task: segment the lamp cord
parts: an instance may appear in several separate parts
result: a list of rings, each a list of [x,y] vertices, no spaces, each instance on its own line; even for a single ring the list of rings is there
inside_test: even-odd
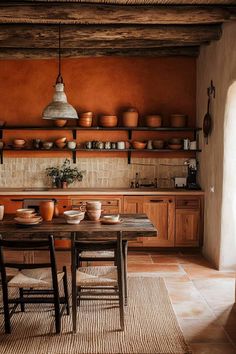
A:
[[[63,79],[61,73],[61,23],[59,23],[58,30],[58,74],[56,82],[56,84],[61,83],[63,84]]]

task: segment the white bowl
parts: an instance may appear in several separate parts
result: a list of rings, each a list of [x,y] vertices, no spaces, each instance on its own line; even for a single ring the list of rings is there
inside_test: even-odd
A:
[[[68,222],[69,221],[75,221],[79,220],[80,221],[84,219],[85,212],[74,210],[68,210],[63,213],[64,215]]]
[[[81,220],[79,219],[66,219],[66,222],[69,224],[79,224]]]
[[[103,215],[103,217],[102,217],[104,221],[113,221],[118,222],[119,220],[119,216],[120,218],[119,214],[115,215]]]

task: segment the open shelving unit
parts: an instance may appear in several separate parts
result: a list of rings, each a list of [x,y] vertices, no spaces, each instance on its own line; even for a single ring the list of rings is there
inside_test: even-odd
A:
[[[48,126],[20,126],[4,126],[0,127],[0,139],[3,139],[3,131],[11,131],[16,130],[20,131],[29,130],[33,131],[40,130],[44,130],[51,131],[55,130],[60,131],[71,131],[75,141],[77,138],[77,131],[127,131],[128,135],[128,140],[132,139],[132,131],[157,132],[194,132],[194,140],[198,139],[197,138],[197,134],[202,128],[180,127],[182,128],[164,127],[153,128],[151,127],[119,127],[121,126],[107,128],[107,127],[94,126],[90,127],[68,126],[64,127]],[[135,149],[131,148],[127,149],[93,149],[79,148],[73,149],[65,148],[59,149],[61,148],[41,149],[36,149],[31,147],[17,148],[12,148],[7,146],[0,150],[0,159],[1,165],[3,162],[3,155],[4,151],[9,151],[20,152],[29,151],[40,152],[44,151],[49,152],[55,151],[56,152],[61,152],[66,151],[71,153],[73,162],[76,163],[76,151],[85,152],[127,152],[128,156],[128,164],[132,163],[131,162],[131,157],[132,153],[140,152],[151,153],[161,153],[163,152],[168,153],[183,152],[187,154],[201,152],[201,149],[193,150],[187,150],[179,149],[177,150],[165,148],[166,149]]]

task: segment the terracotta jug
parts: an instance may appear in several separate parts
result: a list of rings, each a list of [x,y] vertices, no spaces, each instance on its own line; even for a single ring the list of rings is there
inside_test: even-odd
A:
[[[40,215],[42,216],[43,220],[47,221],[51,221],[53,217],[54,211],[54,202],[49,200],[47,201],[42,201],[40,204]]]

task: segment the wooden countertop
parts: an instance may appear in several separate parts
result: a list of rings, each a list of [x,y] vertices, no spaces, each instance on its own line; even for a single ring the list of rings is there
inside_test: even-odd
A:
[[[29,196],[46,196],[44,195],[53,196],[70,196],[77,195],[75,196],[92,195],[131,195],[129,196],[136,195],[204,195],[204,191],[200,190],[196,190],[178,189],[175,188],[171,189],[158,189],[140,188],[136,189],[124,188],[88,188],[73,188],[61,189],[39,188],[0,188],[0,196],[22,195]]]

